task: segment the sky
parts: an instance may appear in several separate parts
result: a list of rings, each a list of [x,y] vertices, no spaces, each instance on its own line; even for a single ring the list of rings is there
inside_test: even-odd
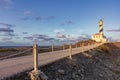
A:
[[[101,19],[103,20],[103,24],[104,34],[110,42],[111,41],[120,41],[120,0],[0,0],[0,46],[30,46],[34,43],[36,42],[37,44],[41,46],[45,46],[52,45],[53,42],[56,45],[61,45],[67,43],[74,43],[78,41],[83,40],[91,39],[92,34],[98,33],[99,31],[99,20]]]

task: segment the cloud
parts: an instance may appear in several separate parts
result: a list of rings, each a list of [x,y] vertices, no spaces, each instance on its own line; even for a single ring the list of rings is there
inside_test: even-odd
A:
[[[33,40],[33,37],[31,36],[26,36],[28,37],[24,37],[24,39]]]
[[[57,36],[55,36],[61,40],[58,41],[68,43],[70,42],[73,43],[77,41],[86,40],[91,39],[90,35],[86,34],[79,34],[81,35],[72,34],[64,35],[60,33],[57,33]]]
[[[11,0],[0,0],[0,6],[7,5],[11,3],[13,1]]]
[[[47,35],[39,34],[34,34],[31,36],[35,37],[44,38],[49,37]]]
[[[29,17],[25,17],[20,20],[22,20],[27,21],[25,20],[29,20]]]
[[[2,46],[9,46],[7,45],[12,46],[31,46],[33,44],[30,42],[16,42],[12,41],[8,40],[10,41],[0,42],[1,47]]]
[[[43,39],[46,41],[57,41],[55,40],[57,39],[48,37]]]
[[[4,41],[8,41],[12,40],[12,37],[7,38],[9,37],[1,39]]]
[[[26,16],[28,16],[32,14],[32,12],[30,11],[25,11],[23,14]]]
[[[28,34],[28,32],[22,32],[22,34]]]
[[[50,37],[46,35],[38,34],[34,34],[33,37],[37,37],[35,38],[40,39],[46,41],[52,41],[56,39]]]
[[[55,29],[54,32],[56,33],[60,33],[66,31],[63,29]]]
[[[9,6],[13,3],[12,0],[0,0],[0,8],[5,8],[3,9],[7,8],[7,9],[11,7]]]
[[[66,21],[60,24],[63,25],[70,25],[74,24],[74,22],[70,20]]]
[[[81,36],[79,36],[76,40],[78,41],[91,39],[92,38]]]
[[[0,35],[7,36],[14,36],[13,32],[15,31],[12,29],[11,29],[14,25],[9,24],[5,23],[0,23],[0,32],[1,34]]]
[[[55,16],[47,16],[49,17],[38,16],[34,17],[36,16],[29,16],[33,13],[29,12],[24,12],[24,15],[27,15],[23,18],[21,19],[24,20],[30,20],[43,21],[54,20],[55,18]]]
[[[33,40],[37,40],[50,41],[55,41],[57,39],[53,38],[52,38],[46,35],[40,34],[34,34],[31,36],[24,37],[24,39]]]
[[[55,19],[55,16],[49,16],[44,19],[46,20],[51,20]]]
[[[22,12],[24,16],[21,20],[32,20],[33,19],[32,16],[32,12],[28,10],[23,12]]]
[[[76,42],[76,38],[67,38],[65,39],[69,42]]]
[[[83,36],[85,38],[91,38],[91,36],[87,34],[81,34],[81,36]]]
[[[48,20],[52,20],[55,19],[55,16],[42,17],[43,16],[39,16],[35,17],[35,20],[37,21],[46,20],[44,21]]]
[[[60,33],[59,35],[58,33],[56,37],[59,38],[66,38],[66,36]]]
[[[68,21],[65,23],[70,24],[74,24],[73,21]]]
[[[112,30],[107,30],[107,32],[120,32],[120,29],[110,29]]]
[[[40,16],[38,16],[34,18],[36,19],[34,20],[39,21],[44,19]]]
[[[77,32],[81,33],[85,30],[79,29],[81,30],[77,30]]]
[[[16,36],[15,39],[20,39],[20,37]]]
[[[14,30],[12,28],[14,25],[4,23],[0,23],[0,36],[2,36],[2,39],[0,39],[4,41],[13,40],[11,39],[15,36],[19,36],[14,34]]]
[[[108,41],[111,42],[116,42],[118,40],[111,37],[107,37]]]
[[[8,37],[19,36],[14,34],[15,33],[8,32],[3,35],[4,36],[10,36]]]
[[[14,32],[14,30],[9,28],[0,28],[0,32]]]
[[[59,24],[63,26],[66,24],[64,23]]]
[[[15,36],[19,36],[17,35],[16,35],[12,32],[0,32],[0,36],[2,36],[1,39],[3,41],[8,41],[12,40]]]
[[[11,24],[5,23],[4,23],[0,22],[0,26],[8,28],[12,27],[16,26]]]

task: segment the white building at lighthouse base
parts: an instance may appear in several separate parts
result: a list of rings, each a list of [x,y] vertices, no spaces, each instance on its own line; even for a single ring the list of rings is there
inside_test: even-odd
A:
[[[95,42],[99,42],[106,43],[107,41],[107,40],[105,36],[99,33],[95,34],[92,35],[92,40],[97,41]]]

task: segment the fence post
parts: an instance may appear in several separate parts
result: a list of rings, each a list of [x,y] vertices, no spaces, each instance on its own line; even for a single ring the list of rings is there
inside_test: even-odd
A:
[[[94,42],[92,42],[92,49],[94,49]]]
[[[78,43],[74,44],[76,45],[76,48],[78,48]]]
[[[72,59],[72,44],[70,44],[69,47],[69,59]]]
[[[81,41],[79,44],[79,47],[81,47]]]
[[[84,53],[84,42],[82,42],[82,53]]]
[[[37,44],[35,42],[33,45],[33,54],[34,60],[33,58],[34,62],[34,70],[30,72],[30,76],[31,80],[39,80],[40,78],[41,71],[39,70],[38,69],[38,57],[37,48]]]
[[[88,41],[88,51],[90,51],[90,43]]]
[[[37,44],[33,44],[33,50],[34,62],[34,71],[36,72],[38,69],[38,53],[37,48]]]
[[[38,69],[38,54],[37,47],[38,47],[36,43],[34,43],[33,45],[33,49],[34,63],[34,70],[33,70],[29,73],[31,80],[42,80],[40,79],[44,80],[47,80],[48,78],[44,73],[39,70]]]
[[[54,42],[52,45],[52,53],[54,50]]]
[[[78,44],[78,47],[80,47],[80,41]]]
[[[65,45],[63,45],[63,51],[65,49]]]

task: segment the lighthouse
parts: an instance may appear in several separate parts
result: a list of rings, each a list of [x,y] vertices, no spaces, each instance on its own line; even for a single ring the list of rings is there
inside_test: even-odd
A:
[[[102,36],[103,34],[103,23],[102,19],[100,19],[99,24],[99,32]]]
[[[93,34],[92,36],[92,40],[95,40],[97,42],[103,42],[103,43],[107,42],[106,36],[103,34],[103,21],[104,20],[100,19],[99,24],[99,33]]]

